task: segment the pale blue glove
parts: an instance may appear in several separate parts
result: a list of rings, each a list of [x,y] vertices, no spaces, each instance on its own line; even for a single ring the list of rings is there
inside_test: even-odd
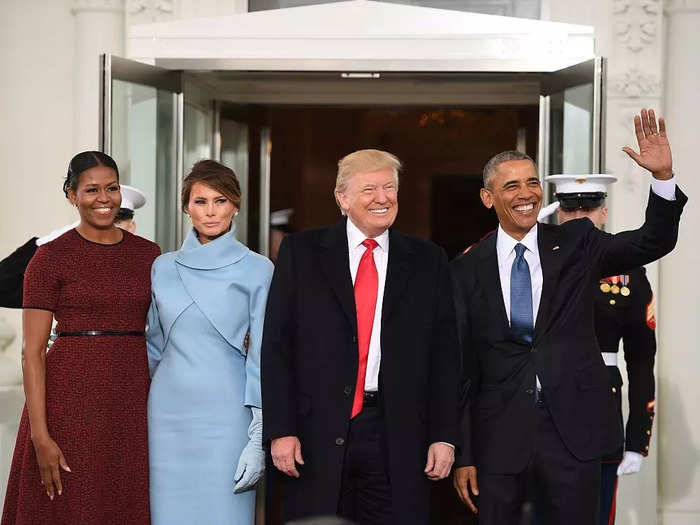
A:
[[[251,407],[253,417],[248,429],[249,442],[246,445],[240,455],[236,472],[234,478],[235,484],[234,489],[234,493],[240,493],[253,488],[264,472],[265,464],[265,459],[262,444],[262,409],[255,407]]]

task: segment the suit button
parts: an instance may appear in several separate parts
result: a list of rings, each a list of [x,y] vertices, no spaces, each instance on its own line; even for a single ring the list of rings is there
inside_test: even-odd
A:
[[[534,389],[528,389],[524,392],[529,395],[533,395],[534,393]]]
[[[535,353],[536,351],[537,353],[537,348],[535,347],[534,346],[531,350],[531,352]]]
[[[351,394],[352,390],[352,388],[348,385],[346,385],[344,389],[344,393],[347,397],[348,396]]]
[[[339,437],[335,440],[336,445],[340,446],[344,445],[345,440],[343,438]]]

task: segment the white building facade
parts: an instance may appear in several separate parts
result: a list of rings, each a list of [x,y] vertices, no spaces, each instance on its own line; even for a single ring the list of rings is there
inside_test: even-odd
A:
[[[74,220],[74,211],[61,199],[60,187],[68,160],[75,152],[104,146],[100,54],[106,53],[172,69],[191,71],[202,104],[192,103],[189,113],[207,105],[211,71],[325,71],[380,75],[385,72],[504,72],[543,75],[599,57],[607,57],[607,68],[602,92],[598,92],[592,77],[590,114],[603,110],[585,134],[592,141],[584,152],[589,170],[601,166],[620,178],[610,195],[610,232],[639,226],[648,193],[648,181],[620,149],[624,145],[635,145],[631,118],[641,107],[653,107],[667,119],[678,182],[691,199],[683,215],[678,246],[672,254],[647,269],[657,298],[657,415],[650,454],[640,474],[620,480],[618,524],[700,524],[700,415],[691,401],[700,397],[700,385],[695,376],[700,367],[700,281],[693,272],[700,267],[700,247],[693,242],[693,228],[700,223],[700,208],[692,201],[700,186],[692,165],[700,107],[696,101],[700,87],[700,0],[592,0],[584,4],[575,1],[439,0],[421,3],[437,9],[359,1],[271,11],[258,10],[281,6],[273,1],[215,0],[4,0],[0,5],[0,62],[4,73],[0,93],[0,164],[5,169],[0,181],[0,257],[4,257],[28,239]],[[20,366],[21,312],[0,309],[0,431],[0,493],[4,490],[22,400]],[[159,178],[138,178],[138,162],[157,162],[132,144],[160,140],[146,120],[112,111],[109,148],[132,167],[131,180],[156,192]],[[165,99],[173,108],[172,137],[181,154],[159,169],[167,176],[182,172],[191,157],[224,155],[210,124],[177,134],[177,105],[183,101]],[[143,235],[168,239],[175,246],[183,228],[163,229],[159,214],[181,221],[174,207],[144,215]],[[525,82],[516,89],[499,91],[508,103],[527,103],[525,96],[539,98],[543,85]],[[424,95],[460,104],[459,96],[488,99],[489,95],[467,86],[464,90],[429,91]],[[270,215],[264,180],[259,181],[258,216]],[[252,81],[247,78],[227,84],[228,94]],[[266,247],[264,218],[255,241]],[[407,96],[398,80],[393,97]],[[542,133],[538,153],[548,158]],[[281,95],[268,91],[266,101],[276,102]],[[483,14],[522,17],[518,20],[490,17]],[[156,102],[140,116],[157,112]],[[238,102],[251,95],[238,90]],[[112,100],[120,100],[117,85]],[[118,126],[121,117],[131,126]],[[337,92],[318,96],[341,97]],[[370,90],[366,97],[382,96]],[[241,162],[233,153],[230,162]]]

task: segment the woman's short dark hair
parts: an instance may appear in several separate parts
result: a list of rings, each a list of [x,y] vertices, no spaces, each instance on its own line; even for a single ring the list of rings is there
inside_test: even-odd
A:
[[[241,194],[240,185],[236,175],[233,170],[222,164],[213,160],[201,160],[194,164],[191,171],[184,180],[182,190],[181,201],[183,212],[189,202],[192,188],[198,182],[202,183],[219,192],[230,200],[238,210],[240,209],[241,199]]]
[[[71,159],[63,186],[63,190],[67,199],[69,195],[68,192],[71,189],[76,192],[80,176],[83,172],[97,166],[103,166],[113,169],[119,181],[119,173],[117,165],[113,159],[108,155],[99,151],[84,151],[76,155]]]

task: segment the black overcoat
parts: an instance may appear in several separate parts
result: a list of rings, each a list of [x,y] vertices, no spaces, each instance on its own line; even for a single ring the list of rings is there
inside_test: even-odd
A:
[[[295,434],[300,439],[304,461],[299,479],[285,478],[284,491],[285,519],[335,514],[337,510],[345,448],[358,364],[357,332],[353,288],[349,266],[346,218],[327,228],[288,235],[282,243],[268,299],[261,359],[264,441]],[[385,436],[395,524],[419,524],[428,522],[430,484],[424,473],[428,445],[434,442],[457,443],[459,422],[457,337],[448,263],[443,250],[429,242],[410,237],[391,229],[389,233],[389,253],[381,323],[380,405],[386,426]]]

